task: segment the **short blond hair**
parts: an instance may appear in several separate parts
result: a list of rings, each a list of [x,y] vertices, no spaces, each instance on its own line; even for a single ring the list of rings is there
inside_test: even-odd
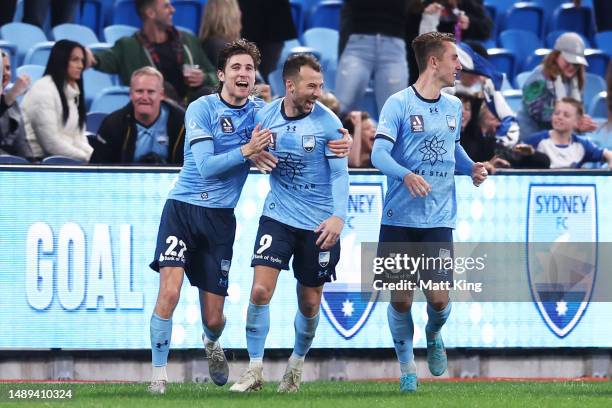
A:
[[[164,79],[163,75],[160,71],[155,68],[151,66],[146,66],[138,69],[133,72],[130,78],[130,86],[135,78],[141,76],[145,76],[145,75],[157,77],[159,80],[162,87],[163,88],[164,83]]]

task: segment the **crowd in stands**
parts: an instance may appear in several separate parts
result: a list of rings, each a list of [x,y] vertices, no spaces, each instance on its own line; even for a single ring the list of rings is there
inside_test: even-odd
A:
[[[444,90],[455,94],[463,103],[461,143],[472,160],[484,162],[491,173],[503,168],[550,169],[612,166],[609,153],[612,148],[612,20],[601,15],[612,15],[612,2],[596,0],[559,1],[554,11],[539,5],[537,0],[528,6],[504,0],[233,0],[123,0],[115,5],[115,0],[8,0],[0,11],[0,26],[3,73],[0,106],[0,157],[17,156],[36,163],[58,155],[76,163],[182,165],[185,107],[195,99],[218,90],[217,55],[225,43],[243,37],[256,43],[263,57],[257,77],[257,94],[269,103],[284,88],[277,78],[284,59],[293,52],[311,52],[322,61],[327,90],[320,100],[337,114],[354,138],[348,165],[355,168],[372,168],[370,157],[380,107],[388,97],[417,81],[418,72],[411,47],[412,39],[425,32],[436,31],[454,33],[463,70],[455,87]],[[34,60],[3,29],[22,21],[52,39],[39,79],[25,63]],[[74,38],[60,38],[52,28],[78,23],[81,30],[91,29],[94,38],[118,21],[113,8],[130,1],[135,20],[115,42],[92,42],[75,33]],[[105,92],[91,82],[101,79],[114,86],[121,98],[96,113],[92,100],[103,99]],[[181,26],[175,19],[184,3],[201,3],[190,27]],[[105,14],[96,17],[107,24],[91,26],[88,3],[98,3]],[[526,42],[522,49],[498,49],[497,45],[510,47],[512,37],[534,40],[531,49]],[[586,15],[586,27],[580,26],[578,16]],[[528,24],[532,16],[538,17],[536,27]],[[570,23],[561,24],[563,15],[570,15]]]

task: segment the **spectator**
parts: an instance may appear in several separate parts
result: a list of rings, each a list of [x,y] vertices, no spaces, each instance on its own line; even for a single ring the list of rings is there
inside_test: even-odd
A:
[[[544,60],[540,66],[536,67],[525,83],[522,90],[523,96],[523,107],[518,116],[521,132],[521,138],[525,138],[536,132],[551,129],[551,118],[557,101],[569,96],[581,102],[585,81],[585,68],[588,64],[584,56],[585,45],[580,36],[574,33],[564,33],[556,40],[554,49]],[[577,129],[581,132],[593,131],[597,127],[594,121],[587,115],[583,115]]]
[[[241,12],[237,0],[209,0],[205,3],[199,36],[204,51],[208,59],[217,67],[217,61],[219,53],[224,47],[226,43],[234,41],[240,38],[242,26],[241,19]]]
[[[259,71],[266,80],[269,74],[276,69],[285,41],[292,39],[297,38],[296,30],[292,19],[291,8],[289,0],[238,0],[242,14],[242,36],[250,41],[255,42],[261,53],[261,63],[259,67]]]
[[[8,154],[30,159],[32,158],[32,151],[26,139],[25,130],[21,110],[16,102],[16,98],[26,92],[30,84],[30,79],[26,74],[18,77],[12,87],[7,92],[3,92],[7,87],[11,80],[11,68],[9,55],[5,52],[1,51],[3,69],[0,101],[0,154]]]
[[[85,120],[86,116],[82,76],[82,72],[85,67],[85,48],[78,43],[68,40],[59,40],[52,48],[43,77],[35,83],[25,95],[22,104],[27,138],[35,158],[42,158],[53,155],[61,155],[85,162],[89,161],[93,149],[89,144],[85,135]]]
[[[336,77],[336,95],[340,103],[341,111],[345,112],[354,110],[358,102],[363,96],[370,79],[374,78],[374,88],[377,105],[380,109],[389,96],[407,87],[408,83],[408,71],[406,59],[405,23],[408,13],[407,1],[403,0],[345,0],[343,7],[344,11],[344,21],[350,31],[347,44],[339,60]]]
[[[599,126],[594,132],[588,135],[591,139],[601,147],[603,147],[612,150],[612,62],[610,62],[608,69],[606,80],[607,84],[607,120],[601,124]]]
[[[556,103],[552,116],[552,130],[547,130],[536,133],[523,141],[537,151],[546,154],[550,160],[550,168],[579,168],[586,162],[594,162],[607,161],[608,167],[612,168],[612,151],[597,147],[593,142],[573,133],[582,121],[583,109],[581,102],[570,97],[564,97]]]
[[[376,134],[376,125],[367,112],[353,111],[346,115],[343,121],[343,127],[347,129],[349,133],[353,135],[353,144],[348,157],[349,163],[349,167],[356,168],[373,168],[371,160],[371,154]]]
[[[196,37],[186,32],[178,31],[173,25],[172,20],[175,9],[168,0],[135,0],[136,8],[143,22],[141,29],[132,36],[119,39],[111,49],[98,52],[93,56],[90,51],[88,59],[95,69],[108,73],[119,74],[122,83],[128,86],[132,72],[144,66],[154,66],[162,73],[166,81],[165,88],[166,95],[170,96],[184,106],[202,95],[212,92],[217,83],[216,74],[213,66],[204,53]]]
[[[185,132],[184,121],[184,110],[172,102],[165,100],[163,87],[164,81],[162,74],[156,69],[152,67],[144,67],[135,71],[132,75],[130,86],[130,102],[124,107],[110,114],[105,118],[100,127],[91,163],[137,163],[182,165],[183,161],[184,137]]]
[[[24,0],[24,9],[23,22],[43,27],[49,10],[51,10],[51,27],[61,24],[74,22],[77,8],[80,4],[80,0]]]
[[[329,91],[325,91],[321,96],[319,99],[319,101],[333,112],[336,116],[340,117],[340,106],[338,101],[335,95]],[[351,133],[350,130],[349,133]]]

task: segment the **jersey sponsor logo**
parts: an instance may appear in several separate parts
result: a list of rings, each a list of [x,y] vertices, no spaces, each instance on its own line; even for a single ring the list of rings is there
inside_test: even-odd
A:
[[[411,132],[415,133],[424,132],[424,121],[422,115],[410,115]]]
[[[313,151],[316,145],[316,139],[314,135],[305,135],[303,136],[302,137],[302,145],[304,150],[309,153]]]
[[[328,251],[324,252],[319,252],[318,261],[320,266],[323,268],[327,267],[328,263],[329,265],[330,257],[330,252]]]
[[[577,326],[585,312],[591,299],[597,274],[597,261],[598,221],[596,184],[531,184],[529,188],[527,216],[527,271],[533,300],[547,327],[559,338],[564,338]]]
[[[450,115],[446,115],[446,120],[448,128],[452,131],[455,131],[457,125],[455,116]]]
[[[221,273],[222,271],[223,276],[227,277],[230,269],[231,263],[231,261],[230,260],[222,259],[221,262],[220,267]]]
[[[207,192],[202,192],[200,195],[200,196],[202,200],[206,200],[210,197],[209,196]]]
[[[429,162],[433,167],[437,162],[443,163],[443,155],[447,153],[447,151],[444,147],[444,139],[439,139],[434,135],[432,138],[423,140],[419,149],[419,151],[423,154],[422,158],[422,162]]]
[[[294,158],[291,153],[287,153],[285,156],[279,155],[278,158],[277,168],[278,168],[280,172],[280,177],[288,178],[292,183],[296,176],[303,176],[302,171],[307,165],[303,164],[301,159]]]
[[[277,133],[272,131],[270,139],[269,150],[276,150],[277,142]]]
[[[235,129],[231,117],[227,116],[221,116],[220,119],[220,125],[223,132],[224,133],[228,134],[230,133],[234,133]]]

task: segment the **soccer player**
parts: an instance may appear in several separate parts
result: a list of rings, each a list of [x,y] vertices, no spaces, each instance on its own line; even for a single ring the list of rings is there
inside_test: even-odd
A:
[[[150,326],[153,368],[152,379],[149,389],[152,393],[165,393],[167,378],[166,368],[172,331],[172,314],[179,300],[180,292],[185,272],[192,285],[199,288],[204,333],[203,337],[211,378],[218,385],[226,384],[228,376],[228,365],[223,351],[218,341],[225,325],[223,309],[227,288],[236,225],[234,211],[249,170],[248,159],[269,145],[271,132],[258,126],[253,129],[256,110],[264,106],[263,101],[249,96],[254,88],[256,70],[261,58],[255,44],[242,40],[237,40],[227,45],[220,53],[217,73],[220,83],[220,92],[199,98],[189,106],[185,115],[186,139],[184,150],[184,164],[175,187],[170,192],[162,213],[154,261],[149,266],[160,273],[160,287]]]
[[[256,121],[272,131],[273,141],[269,149],[279,160],[271,175],[270,184],[271,188],[264,205],[253,253],[254,277],[247,314],[246,334],[250,365],[230,390],[240,392],[260,390],[263,384],[262,362],[266,337],[270,326],[269,306],[280,271],[289,269],[289,261],[293,255],[292,265],[297,284],[298,310],[294,319],[295,345],[284,375],[278,388],[278,392],[295,392],[299,390],[304,359],[312,343],[319,320],[319,310],[324,283],[332,280],[340,254],[339,236],[344,225],[348,196],[348,176],[347,159],[334,156],[325,145],[331,139],[339,139],[341,123],[335,115],[317,100],[322,95],[323,77],[320,64],[310,55],[301,54],[290,57],[284,64],[283,74],[286,90],[285,97],[269,104],[258,113]]]
[[[444,258],[452,253],[452,229],[455,225],[456,205],[454,171],[471,175],[474,185],[478,186],[486,179],[487,173],[482,163],[474,163],[467,155],[459,143],[460,137],[462,105],[459,98],[440,92],[442,88],[454,85],[457,72],[461,69],[453,36],[445,33],[431,32],[417,37],[412,43],[420,74],[415,84],[393,95],[387,100],[382,109],[372,156],[373,165],[388,177],[388,187],[385,199],[379,239],[380,245],[393,242],[436,243],[436,254]],[[406,392],[416,392],[417,380],[412,344],[414,328],[411,313],[413,292],[395,292],[392,295],[388,310],[388,322],[401,369],[400,390]],[[426,327],[427,359],[432,375],[441,376],[447,367],[446,353],[440,332],[451,311],[448,290],[426,290],[428,321]],[[430,273],[420,270],[419,279],[452,282],[452,270],[441,269]]]

